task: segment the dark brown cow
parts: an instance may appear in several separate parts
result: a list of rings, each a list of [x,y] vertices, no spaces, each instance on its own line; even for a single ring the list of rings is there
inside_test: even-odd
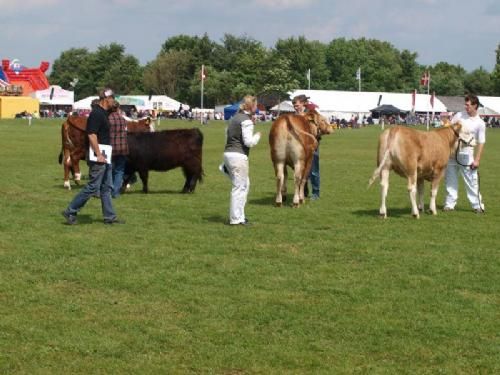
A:
[[[310,172],[312,164],[313,153],[318,146],[318,142],[317,138],[322,134],[330,134],[333,130],[324,117],[313,110],[300,115],[290,114],[283,115],[273,122],[269,135],[271,158],[274,166],[276,177],[276,197],[275,202],[278,207],[282,205],[283,197],[286,196],[286,184],[287,172],[286,167],[289,166],[294,169],[294,184],[295,188],[293,202],[293,206],[297,207],[304,202],[304,187]]]
[[[59,163],[64,165],[64,187],[71,191],[71,186],[69,178],[70,171],[73,171],[74,180],[77,185],[80,185],[81,175],[79,165],[80,160],[85,160],[86,155],[89,145],[86,131],[87,117],[77,116],[69,116],[63,124],[61,128],[62,144],[62,150],[59,156]],[[151,120],[150,117],[134,121],[127,121],[127,128],[129,132],[151,132]]]
[[[166,130],[158,132],[146,133],[128,133],[128,142],[129,150],[126,175],[130,176],[136,171],[138,172],[143,184],[143,192],[148,193],[148,174],[149,170],[160,171],[165,171],[179,167],[181,167],[186,178],[184,186],[182,190],[183,193],[191,193],[195,190],[197,182],[202,180],[203,175],[202,160],[203,135],[199,129],[195,128],[191,129],[182,129]],[[126,178],[123,186],[127,185],[129,178]]]
[[[386,130],[379,136],[377,163],[378,167],[374,171],[369,181],[369,187],[379,176],[381,187],[381,204],[379,213],[382,218],[387,218],[386,199],[389,186],[389,174],[392,170],[402,177],[407,178],[407,185],[412,207],[412,213],[415,218],[419,218],[419,211],[423,210],[424,204],[423,200],[424,180],[431,181],[431,189],[430,210],[433,215],[437,214],[435,201],[440,181],[444,174],[449,159],[456,147],[461,124],[451,126],[428,132],[419,131],[401,126],[397,126]],[[417,192],[418,194],[418,206],[417,203]]]

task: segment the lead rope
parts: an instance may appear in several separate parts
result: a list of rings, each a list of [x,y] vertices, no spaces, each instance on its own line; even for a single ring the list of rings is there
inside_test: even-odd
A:
[[[455,153],[455,159],[458,165],[471,168],[471,165],[466,165],[461,163],[458,158],[458,154],[460,146],[461,142],[462,143],[466,146],[470,146],[471,141],[467,142],[462,139],[459,136],[457,147]],[[480,186],[480,176],[479,169],[477,169],[477,193],[479,205],[479,210],[484,213],[485,212],[481,201]]]

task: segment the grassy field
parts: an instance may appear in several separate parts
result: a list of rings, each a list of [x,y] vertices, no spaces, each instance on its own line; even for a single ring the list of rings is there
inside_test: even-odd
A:
[[[215,374],[350,373],[402,373],[487,374],[500,373],[500,347],[499,180],[500,131],[489,129],[481,171],[481,189],[488,213],[478,216],[471,211],[462,186],[457,211],[412,218],[404,180],[392,174],[388,200],[388,220],[378,219],[379,185],[367,190],[367,182],[375,166],[376,143],[380,129],[343,130],[323,139],[321,147],[321,199],[295,209],[273,207],[275,182],[267,142],[268,123],[256,125],[265,135],[250,156],[251,190],[246,210],[253,227],[227,227],[230,182],[216,169],[222,158],[225,124],[213,122],[203,127],[205,180],[192,195],[179,194],[184,181],[180,170],[150,174],[150,195],[141,194],[139,183],[131,192],[114,201],[117,212],[128,224],[120,226],[103,226],[99,200],[91,200],[79,216],[79,226],[66,226],[60,213],[78,191],[62,189],[62,168],[57,162],[60,145],[60,121],[37,121],[29,128],[24,120],[0,121],[0,373],[48,374],[77,373],[211,373]],[[199,124],[162,120],[161,129],[195,126]],[[443,185],[437,203],[442,209]]]

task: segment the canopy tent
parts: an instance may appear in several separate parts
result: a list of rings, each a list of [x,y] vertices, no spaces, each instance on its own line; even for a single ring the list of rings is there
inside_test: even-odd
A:
[[[398,108],[403,112],[410,112],[412,109],[412,93],[406,93],[368,92],[346,91],[308,90],[297,90],[289,93],[292,98],[297,95],[303,94],[309,97],[311,101],[318,105],[320,112],[326,116],[334,116],[340,119],[350,120],[352,115],[361,116],[370,114],[370,110],[382,104],[390,104]],[[434,108],[432,108],[430,101],[432,95],[422,94],[417,94],[415,102],[415,112],[433,112],[445,112],[446,108],[442,102],[437,98],[434,99]]]
[[[41,105],[65,105],[72,106],[74,103],[74,92],[72,91],[62,89],[60,86],[54,85],[46,89],[42,90],[35,91],[30,94],[31,97],[38,99]]]
[[[167,96],[161,95],[155,95],[151,96],[145,95],[117,95],[116,98],[119,103],[123,105],[131,105],[136,107],[140,111],[148,110],[167,111],[177,111],[182,106],[183,109],[187,110],[191,107]],[[95,96],[91,96],[74,103],[73,108],[75,110],[91,109],[91,102],[99,97]]]
[[[370,112],[379,114],[380,115],[391,115],[398,114],[405,111],[402,111],[398,108],[392,105],[388,104],[384,104],[370,110]]]
[[[497,112],[488,107],[484,106],[479,108],[478,111],[479,116],[498,117],[500,116],[500,113]]]
[[[76,102],[74,102],[73,106],[73,110],[90,110],[91,108],[91,104],[93,100],[98,99],[98,96],[92,96],[85,98]]]
[[[487,110],[495,112],[498,116],[500,113],[500,97],[482,96],[478,96],[481,105],[489,109]],[[487,116],[496,116],[492,114]]]
[[[271,111],[288,112],[295,112],[295,110],[291,101],[284,101],[280,103],[271,108]]]

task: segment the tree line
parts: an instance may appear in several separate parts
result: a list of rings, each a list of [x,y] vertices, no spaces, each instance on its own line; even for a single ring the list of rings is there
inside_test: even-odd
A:
[[[54,62],[49,81],[68,89],[74,78],[79,78],[75,89],[76,99],[94,95],[100,87],[111,87],[119,94],[145,94],[166,95],[194,106],[200,105],[201,65],[205,65],[204,102],[206,107],[237,101],[245,94],[252,93],[278,92],[282,95],[290,90],[308,87],[307,73],[310,68],[310,89],[357,91],[356,69],[361,68],[363,91],[411,92],[414,88],[423,94],[427,88],[420,86],[420,79],[424,71],[431,71],[431,91],[435,91],[437,95],[463,95],[468,92],[483,95],[500,96],[500,43],[496,50],[496,65],[491,73],[481,67],[469,72],[459,65],[439,62],[433,66],[424,66],[417,63],[417,53],[405,49],[401,51],[388,42],[367,38],[353,39],[337,38],[328,43],[308,40],[304,36],[279,39],[272,48],[265,47],[263,43],[248,36],[224,35],[220,42],[213,41],[205,34],[201,36],[178,35],[167,39],[162,45],[155,59],[142,66],[135,56],[127,54],[123,45],[116,43],[99,46],[94,53],[85,48],[72,48],[63,52]]]

